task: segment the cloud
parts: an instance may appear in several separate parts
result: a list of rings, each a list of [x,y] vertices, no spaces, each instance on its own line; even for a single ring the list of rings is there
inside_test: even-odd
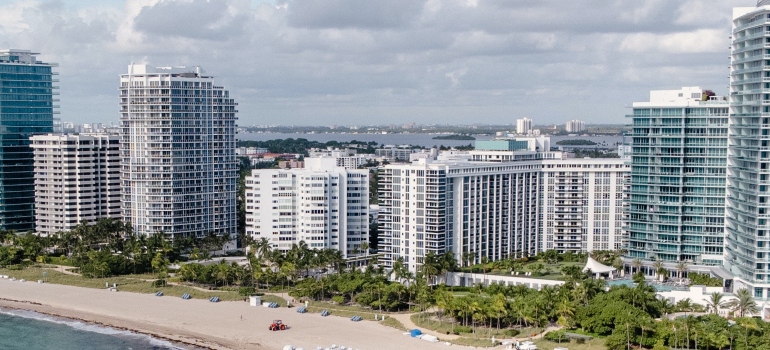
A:
[[[508,122],[521,114],[543,122],[560,122],[576,118],[594,122],[625,123],[623,106],[655,89],[699,85],[725,95],[731,6],[754,6],[752,0],[731,0],[718,2],[649,0],[569,1],[543,0],[402,0],[380,1],[340,0],[128,0],[124,2],[21,0],[6,0],[0,7],[0,46],[42,52],[38,59],[59,63],[61,86],[61,118],[67,122],[118,121],[116,90],[119,76],[131,61],[160,65],[199,65],[217,77],[217,84],[227,87],[239,103],[239,125],[266,124],[279,120],[288,124],[364,124],[414,121],[423,123]]]
[[[329,0],[325,1],[299,0],[290,3],[288,7],[289,11],[287,15],[288,24],[294,27],[315,28],[374,28],[378,29],[391,28],[397,28],[410,25],[412,21],[418,17],[424,5],[424,1],[414,0],[394,0],[372,1],[348,0]]]
[[[180,1],[163,0],[153,5],[146,6],[141,9],[137,16],[133,18],[134,29],[145,34],[150,38],[157,36],[181,37],[192,39],[218,40],[224,37],[237,36],[242,34],[245,22],[248,18],[248,14],[238,12],[235,7],[229,5],[227,1],[198,0]]]

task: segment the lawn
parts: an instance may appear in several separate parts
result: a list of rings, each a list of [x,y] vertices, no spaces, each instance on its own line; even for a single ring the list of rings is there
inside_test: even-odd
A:
[[[196,299],[208,299],[213,296],[217,296],[223,301],[243,301],[245,298],[235,291],[212,290],[206,291],[188,286],[178,285],[168,285],[164,287],[153,287],[152,282],[148,281],[158,279],[153,275],[132,275],[102,278],[85,278],[81,276],[65,274],[58,271],[36,267],[31,267],[19,270],[0,269],[0,275],[6,275],[20,279],[25,279],[30,281],[43,280],[47,283],[60,284],[81,287],[102,289],[117,283],[119,291],[153,294],[159,291],[163,292],[165,296],[180,297],[185,293]],[[282,308],[287,302],[278,296],[266,295],[261,298],[266,302],[277,302]],[[45,271],[46,276],[42,276]]]
[[[585,262],[559,262],[555,264],[548,264],[536,261],[530,262],[523,265],[523,268],[518,269],[519,277],[524,277],[551,280],[564,280],[564,276],[562,273],[562,268],[569,266],[576,266],[582,268],[585,264]],[[539,262],[545,267],[541,271],[540,269],[541,275],[537,276],[525,276],[525,272],[535,272],[532,267]],[[487,270],[487,274],[492,275],[496,275],[511,276],[511,272],[506,269],[495,269],[491,270]],[[483,269],[479,265],[473,268],[475,273],[483,273]]]
[[[453,326],[462,326],[461,322],[456,322],[453,324],[451,319],[445,318],[441,321],[437,319],[434,313],[426,314],[415,314],[411,316],[412,322],[419,327],[432,330],[441,334],[453,334]],[[502,339],[511,338],[513,337],[505,333],[507,329],[500,329],[477,326],[475,335],[473,332],[460,332],[460,337],[487,339],[487,343],[489,338],[493,336]],[[521,330],[515,329],[517,331]]]
[[[541,339],[539,340],[534,340],[535,345],[537,345],[538,349],[552,349],[556,347],[562,347],[567,348],[570,350],[587,350],[604,349],[606,348],[604,344],[605,343],[604,339],[596,339],[588,340],[581,344],[575,341],[558,343]]]

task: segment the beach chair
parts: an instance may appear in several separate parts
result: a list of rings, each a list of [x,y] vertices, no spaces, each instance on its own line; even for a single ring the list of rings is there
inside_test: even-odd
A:
[[[325,317],[329,315],[329,311],[327,310],[322,310],[321,312],[321,316]]]
[[[301,307],[297,309],[298,314],[299,313],[303,313],[303,314],[307,312],[307,309],[305,307]]]
[[[191,299],[191,297],[188,293],[184,293],[182,296],[182,299],[187,300]]]
[[[162,291],[159,291],[154,294],[159,297],[164,295]]]

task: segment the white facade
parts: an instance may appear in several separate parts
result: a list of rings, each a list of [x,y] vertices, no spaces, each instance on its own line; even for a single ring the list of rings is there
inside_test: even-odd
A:
[[[50,235],[70,230],[83,221],[92,223],[102,218],[121,217],[120,197],[120,139],[119,135],[97,134],[65,135],[48,134],[29,137],[34,152],[35,208],[35,224],[37,234]]]
[[[345,258],[359,256],[364,254],[361,244],[369,242],[369,175],[368,170],[352,170],[337,166],[333,158],[305,158],[305,168],[295,169],[254,169],[251,176],[246,178],[246,233],[256,239],[267,238],[274,249],[285,251],[290,249],[292,245],[304,241],[311,248],[340,250]]]
[[[520,119],[516,119],[516,133],[521,135],[525,135],[530,133],[532,129],[532,120],[528,118],[524,118]]]
[[[385,158],[392,162],[404,162],[409,161],[411,154],[419,151],[408,146],[399,146],[387,145],[382,148],[375,150],[375,155],[379,158]]]
[[[624,193],[630,168],[622,159],[615,158],[607,159],[584,159],[548,160],[543,162],[543,198],[541,202],[545,218],[541,225],[540,237],[543,241],[541,245],[545,250],[556,249],[559,253],[572,252],[584,252],[596,250],[618,250],[623,248],[623,244],[626,240],[625,232],[622,227],[625,220]]]
[[[766,29],[770,20],[770,1],[758,1],[757,7],[737,8],[733,9],[730,87],[730,108],[728,140],[726,231],[724,267],[735,275],[735,289],[748,288],[757,300],[770,300],[770,194],[770,151],[770,89],[770,83],[765,81],[770,74],[770,64],[765,58],[766,43],[770,40],[770,32]]]
[[[585,123],[584,121],[576,120],[572,120],[565,123],[565,130],[569,133],[576,133],[583,132],[585,129]]]
[[[356,149],[333,149],[330,148],[326,149],[312,149],[308,151],[309,157],[323,157],[335,159],[336,165],[348,169],[357,169],[362,166],[366,165],[369,161],[374,159],[374,156],[370,154],[357,154]]]
[[[131,223],[136,234],[149,235],[162,232],[169,236],[202,236],[212,232],[220,235],[233,236],[237,233],[236,218],[236,193],[238,164],[235,153],[235,138],[236,104],[224,88],[214,85],[214,77],[205,75],[199,67],[153,67],[146,65],[129,65],[129,73],[120,76],[120,105],[122,129],[121,151],[122,165],[122,205],[124,220]]]
[[[620,159],[595,159],[561,160],[557,152],[545,152],[538,158],[514,161],[463,161],[454,159],[448,161],[421,159],[409,164],[393,164],[382,167],[379,180],[379,248],[384,257],[380,260],[388,268],[401,257],[412,271],[417,271],[428,253],[442,254],[452,250],[460,263],[478,263],[483,256],[493,261],[510,257],[530,256],[549,249],[564,251],[591,251],[607,244],[609,248],[622,245],[622,198],[616,200],[618,193],[618,180],[626,176],[628,169]],[[517,153],[497,151],[476,151],[487,159],[494,153]],[[560,232],[565,227],[574,223],[578,232]],[[572,179],[579,181],[579,191],[572,191]],[[569,198],[569,205],[556,205],[564,198]],[[595,213],[600,215],[597,224],[586,222],[593,220]],[[556,183],[562,180],[571,182],[569,186]],[[580,200],[572,199],[573,194],[580,194]],[[612,184],[604,185],[605,175]],[[545,219],[550,214],[553,218],[549,224]],[[467,256],[473,256],[473,261],[466,261]],[[552,178],[554,185],[547,185]],[[600,178],[601,182],[591,183]]]

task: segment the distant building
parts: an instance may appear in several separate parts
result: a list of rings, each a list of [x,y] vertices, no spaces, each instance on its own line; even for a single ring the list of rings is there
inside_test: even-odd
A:
[[[0,230],[33,231],[35,224],[34,214],[35,192],[33,170],[34,157],[29,138],[30,136],[54,132],[54,114],[58,114],[58,98],[54,98],[58,87],[54,85],[58,80],[53,77],[59,73],[52,72],[56,64],[40,62],[36,58],[37,53],[27,50],[0,50],[0,120],[0,186]]]
[[[524,118],[520,119],[516,119],[516,133],[520,135],[525,135],[529,134],[532,129],[532,120],[528,118]]]
[[[567,122],[566,121],[565,128],[568,133],[579,133],[585,131],[586,127],[585,128],[585,123],[584,121],[576,120],[572,120]]]
[[[413,148],[408,145],[397,146],[391,145],[387,145],[382,148],[375,150],[375,155],[379,158],[384,158],[392,162],[404,162],[409,161],[411,153],[415,153],[419,150]]]
[[[374,156],[370,154],[358,154],[356,149],[347,148],[343,149],[332,148],[322,149],[316,149],[318,148],[309,150],[309,157],[318,158],[316,157],[332,158],[336,160],[336,165],[349,169],[357,169],[362,166],[366,165],[369,161],[374,159]]]
[[[120,163],[120,139],[119,135],[97,134],[63,135],[35,135],[30,138],[34,152],[34,165],[36,232],[42,235],[51,235],[63,231],[69,231],[83,221],[92,223],[102,218],[121,218]]]
[[[340,250],[346,259],[363,255],[362,244],[369,241],[369,170],[352,170],[337,166],[334,158],[306,158],[304,169],[254,169],[251,176],[246,177],[246,233],[256,239],[267,238],[275,250],[286,251],[294,244],[304,241],[311,248]]]
[[[154,67],[142,64],[128,66],[128,73],[120,76],[120,108],[122,128],[121,138],[123,219],[132,224],[135,235],[151,235],[162,232],[170,237],[200,237],[212,233],[235,238],[237,231],[236,193],[238,164],[235,153],[235,138],[236,104],[225,88],[214,85],[214,77],[205,74],[200,67]]]

